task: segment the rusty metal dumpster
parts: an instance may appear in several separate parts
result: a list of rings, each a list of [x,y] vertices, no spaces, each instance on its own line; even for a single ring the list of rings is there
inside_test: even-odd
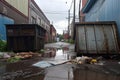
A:
[[[10,25],[11,24],[7,25],[6,25],[7,41],[7,46],[8,50],[15,51],[34,51],[39,50],[44,48],[44,41],[45,31],[46,33],[45,29],[44,29],[40,26],[36,24],[16,24]]]
[[[77,23],[75,24],[76,28],[76,45],[75,43],[77,53],[79,54],[77,55],[82,54],[109,54],[107,53],[111,54],[115,54],[119,52],[119,48],[117,36],[117,31],[115,22],[84,22],[82,23]]]

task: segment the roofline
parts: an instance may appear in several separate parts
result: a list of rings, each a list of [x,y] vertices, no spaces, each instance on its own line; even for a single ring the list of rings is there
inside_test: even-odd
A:
[[[85,6],[83,7],[82,12],[85,13],[86,13],[90,10],[97,0],[88,0]]]
[[[99,25],[104,24],[116,24],[116,22],[114,21],[99,21],[95,22],[96,21],[92,22],[84,22],[78,23],[80,22],[75,23],[75,25],[81,25],[94,24],[101,24]]]
[[[55,31],[56,31],[55,27],[51,24],[50,23],[50,27],[53,27]]]
[[[33,1],[33,3],[43,15],[48,21],[50,24],[50,21],[49,20],[40,8],[34,0],[31,0],[32,3]]]
[[[5,0],[1,0],[2,3],[6,6],[12,9],[14,9],[12,10],[16,12],[20,15],[23,16],[23,17],[28,19],[28,16],[23,13],[16,8],[6,1]]]

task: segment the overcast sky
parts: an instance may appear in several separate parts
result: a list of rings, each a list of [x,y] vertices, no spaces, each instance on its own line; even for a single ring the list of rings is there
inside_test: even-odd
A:
[[[62,34],[63,32],[63,30],[67,30],[68,22],[68,18],[67,20],[68,15],[68,11],[70,8],[70,7],[72,0],[35,0],[38,5],[40,8],[44,13],[49,20],[51,24],[52,22],[57,31],[57,33]],[[71,9],[71,16],[73,15],[72,12],[73,14],[73,9]],[[78,2],[80,0],[76,1]]]

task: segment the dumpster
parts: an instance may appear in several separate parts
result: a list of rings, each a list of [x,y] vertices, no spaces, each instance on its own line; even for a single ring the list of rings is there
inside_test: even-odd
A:
[[[75,43],[77,55],[84,54],[84,55],[87,54],[91,54],[89,55],[94,54],[118,54],[119,52],[119,47],[117,35],[116,23],[112,21],[111,22],[105,21],[107,22],[89,22],[77,23],[75,24],[76,28],[76,43]]]
[[[7,46],[8,50],[13,51],[34,51],[39,50],[44,48],[44,43],[45,31],[46,33],[45,29],[40,26],[36,24],[15,24],[13,25],[9,24],[7,25],[6,25],[7,41]]]

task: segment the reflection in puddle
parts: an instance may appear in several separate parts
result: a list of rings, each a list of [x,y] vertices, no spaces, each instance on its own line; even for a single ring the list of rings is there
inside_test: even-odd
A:
[[[61,65],[57,65],[59,64],[60,64],[64,63],[68,61],[68,48],[65,47],[60,49],[52,48],[51,48],[47,51],[46,52],[43,56],[44,57],[42,62],[40,59],[36,60],[35,58],[35,61],[33,60],[32,59],[27,61],[28,60],[17,62],[18,63],[14,63],[3,66],[0,67],[0,80],[49,80],[47,79],[52,80],[59,80],[59,78],[63,80],[63,79],[67,80],[66,79],[68,80],[68,74],[72,75],[72,70],[70,66],[66,66],[65,64]],[[48,73],[47,72],[45,76],[44,71],[44,69],[43,69],[47,64],[48,69],[47,67]],[[53,64],[58,66],[54,66],[51,64]],[[34,64],[36,66],[31,66]],[[48,67],[52,65],[53,67]],[[36,63],[37,62],[39,63]]]
[[[51,57],[46,59],[45,57],[43,61],[38,62],[32,65],[38,67],[45,68],[57,65],[62,64],[69,61],[67,59],[67,54],[65,50],[61,49],[58,49],[56,52],[56,49],[52,49],[52,51],[47,51],[50,53],[46,53],[44,54],[56,55],[54,57],[52,56],[53,57],[49,56],[49,57]]]
[[[61,48],[46,48],[46,50],[44,54],[42,54],[42,57],[46,58],[50,58],[48,59],[53,58],[56,60],[60,59],[58,60],[62,59],[60,60],[67,60],[68,58],[68,48],[67,47],[63,47]]]
[[[47,73],[45,76],[44,80],[72,80],[73,78],[73,71],[71,67],[71,65],[63,64],[69,61],[68,58],[68,50],[65,48],[61,48],[63,49],[57,49],[56,54],[57,55],[53,58],[51,59],[53,60],[49,59],[48,60],[47,62],[51,64],[56,65],[56,66],[51,67],[47,68],[47,71],[46,69]],[[60,64],[62,65],[59,65]]]
[[[93,66],[96,68],[91,68],[89,64],[88,68],[87,66],[83,66],[83,65],[79,67],[74,70],[74,80],[80,80],[78,79],[83,80],[120,80],[120,74],[115,72],[111,71],[111,69],[107,68],[108,69],[96,66]]]
[[[56,53],[55,60],[61,59],[62,60],[67,60],[67,53],[62,49],[58,50]]]

